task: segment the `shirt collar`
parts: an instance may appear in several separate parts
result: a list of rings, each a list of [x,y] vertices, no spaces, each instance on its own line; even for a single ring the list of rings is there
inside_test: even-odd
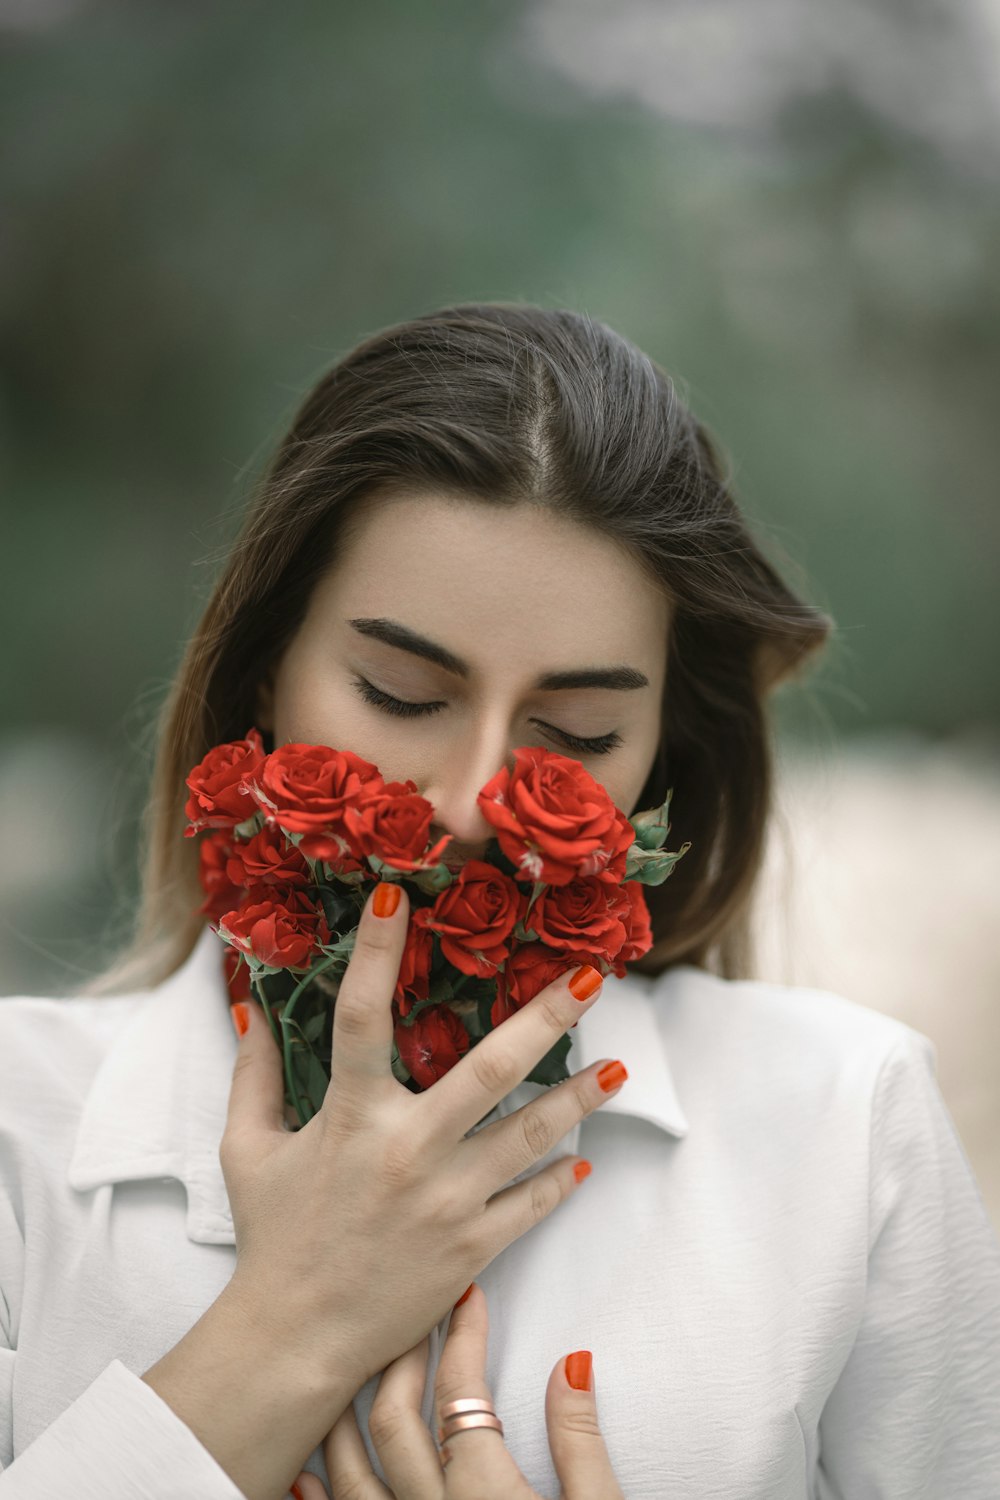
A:
[[[237,1041],[229,1015],[229,999],[222,968],[222,940],[206,925],[187,960],[158,987],[141,995],[135,1011],[97,1070],[84,1103],[67,1176],[70,1187],[83,1192],[107,1184],[159,1177],[181,1180],[187,1192],[186,1233],[196,1243],[235,1244],[231,1212],[218,1154],[225,1127]],[[609,974],[601,998],[576,1025],[569,1061],[574,1072],[600,1059],[622,1057],[630,1073],[627,1087],[601,1105],[601,1112],[638,1117],[677,1137],[687,1134],[688,1125],[677,1098],[657,1013],[666,996],[651,993],[658,980],[632,973],[622,981]]]

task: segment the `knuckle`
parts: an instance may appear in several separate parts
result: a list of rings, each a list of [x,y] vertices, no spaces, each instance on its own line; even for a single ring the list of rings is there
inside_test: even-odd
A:
[[[398,1142],[393,1142],[385,1151],[379,1171],[382,1181],[391,1190],[404,1187],[411,1181],[414,1170],[414,1159],[408,1147]]]
[[[439,1407],[451,1401],[478,1394],[470,1388],[472,1383],[468,1377],[461,1375],[449,1368],[439,1365],[435,1380],[435,1396]],[[460,1336],[457,1331],[449,1336],[453,1340],[457,1340]]]
[[[570,1023],[565,1014],[565,998],[558,988],[554,989],[550,986],[541,992],[538,998],[538,1005],[546,1024],[561,1035],[568,1029]]]
[[[367,1031],[367,1008],[355,985],[349,986],[344,982],[341,986],[337,996],[335,1011],[335,1022],[341,1035],[347,1039],[360,1039]]]
[[[249,1069],[253,1074],[260,1065],[250,1054],[246,1049],[242,1049],[237,1054],[233,1067],[231,1089],[248,1088],[252,1083],[252,1078],[244,1081],[241,1086],[240,1082]]]
[[[333,1485],[333,1494],[336,1500],[368,1500],[371,1494],[366,1478],[354,1471],[348,1472],[335,1468],[332,1473],[328,1471],[328,1477]]]
[[[609,1096],[599,1090],[594,1077],[585,1078],[574,1074],[566,1083],[572,1096],[576,1112],[581,1118],[593,1112]]]
[[[389,1141],[384,1145],[380,1162],[379,1173],[384,1184],[391,1190],[397,1190],[412,1183],[419,1156],[412,1141],[396,1138]]]
[[[435,1187],[434,1214],[435,1221],[443,1225],[463,1227],[467,1219],[469,1211],[468,1196],[460,1184],[450,1180]]]
[[[551,1173],[540,1173],[529,1180],[530,1189],[528,1201],[529,1212],[532,1223],[537,1223],[548,1215],[560,1200],[561,1196],[558,1184]]]
[[[576,1436],[603,1441],[595,1405],[589,1404],[581,1407],[572,1406],[563,1412],[561,1418],[561,1425],[565,1431]]]
[[[546,1114],[536,1107],[526,1107],[521,1117],[520,1128],[525,1147],[533,1160],[546,1154],[553,1144],[555,1137],[551,1122]]]
[[[497,1040],[498,1033],[493,1031],[488,1039],[492,1045],[485,1045],[482,1041],[473,1048],[470,1055],[477,1084],[489,1094],[509,1092],[510,1080],[518,1071],[509,1049]]]
[[[392,1446],[400,1438],[404,1436],[409,1414],[392,1398],[382,1398],[377,1395],[371,1409],[368,1421],[369,1432],[376,1447]]]

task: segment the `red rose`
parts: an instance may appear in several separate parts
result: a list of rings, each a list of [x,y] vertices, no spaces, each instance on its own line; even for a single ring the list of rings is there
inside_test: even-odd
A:
[[[327,865],[333,877],[340,878],[355,874],[365,868],[352,851],[347,837],[342,833],[328,834],[311,833],[301,835],[298,847],[302,854],[314,861],[321,861]]]
[[[349,751],[301,743],[288,743],[272,752],[249,787],[255,802],[264,810],[266,821],[292,832],[314,835],[344,835],[343,810],[347,804],[358,800],[365,788],[371,793],[382,786],[382,779],[376,766]],[[327,856],[311,854],[312,858]]]
[[[304,885],[310,883],[311,877],[307,862],[299,850],[286,839],[280,828],[266,825],[247,842],[234,844],[227,865],[228,878],[235,884],[248,888],[260,884]]]
[[[491,1020],[494,1028],[537,995],[544,988],[583,963],[591,963],[597,968],[602,967],[595,957],[584,951],[554,953],[539,941],[518,946],[498,975],[497,996],[491,1010]]]
[[[635,831],[631,823],[621,811],[615,808],[615,826],[605,842],[602,851],[586,860],[581,868],[581,874],[600,874],[620,884],[625,881],[626,857],[629,849],[635,841]],[[606,852],[608,857],[604,858]]]
[[[211,922],[218,923],[221,917],[238,906],[244,895],[244,882],[233,882],[228,872],[228,861],[235,848],[235,843],[228,830],[217,830],[206,835],[199,846],[199,881],[207,897],[198,909]]]
[[[362,857],[372,855],[399,870],[412,872],[437,863],[452,836],[446,834],[431,849],[427,849],[433,806],[417,792],[415,783],[408,781],[385,783],[380,790],[364,796],[358,803],[344,808],[344,826],[355,854]]]
[[[611,860],[619,833],[617,820],[621,816],[605,790],[579,762],[540,747],[523,747],[514,750],[515,770],[504,768],[481,789],[477,801],[482,813],[495,829],[502,852],[516,868],[520,879],[560,886],[582,874],[598,874]]]
[[[256,812],[256,805],[245,784],[260,772],[266,757],[260,734],[252,727],[244,739],[213,747],[185,780],[191,794],[184,809],[190,825],[184,831],[184,837],[190,837],[206,828],[231,827],[246,820]]]
[[[250,891],[244,906],[226,914],[219,924],[222,935],[232,940],[236,947],[271,968],[308,969],[312,957],[320,946],[330,942],[330,933],[323,911],[300,889],[260,886]]]
[[[459,1017],[446,1005],[434,1005],[421,1010],[410,1025],[396,1024],[394,1036],[401,1060],[421,1088],[428,1088],[454,1066],[469,1047],[469,1036]]]
[[[628,914],[631,904],[628,895],[616,882],[595,876],[577,877],[564,885],[547,887],[540,893],[525,921],[525,925],[535,932],[539,941],[556,950],[587,948],[611,961],[626,940]]]
[[[494,866],[484,861],[468,860],[451,884],[437,896],[433,906],[418,908],[410,919],[418,925],[426,925],[438,933],[443,957],[462,973],[479,977],[492,977],[509,954],[509,938],[526,903],[515,882]]]
[[[411,920],[408,925],[404,948],[393,998],[401,1016],[407,1016],[416,1001],[428,999],[431,967],[433,956],[433,935],[429,928]]]
[[[626,976],[625,964],[645,955],[653,945],[653,936],[650,916],[642,882],[629,880],[622,889],[630,897],[629,908],[626,918],[626,939],[621,949],[614,957],[614,973],[619,979]]]

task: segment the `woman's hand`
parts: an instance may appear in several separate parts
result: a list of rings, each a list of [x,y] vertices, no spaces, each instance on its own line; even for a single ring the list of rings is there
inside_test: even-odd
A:
[[[448,1311],[461,1291],[495,1256],[575,1190],[587,1167],[567,1155],[514,1186],[509,1185],[617,1089],[600,1087],[600,1063],[581,1071],[502,1120],[468,1135],[596,1000],[600,989],[581,1001],[569,989],[577,964],[486,1037],[429,1090],[415,1095],[393,1076],[390,1063],[393,1034],[391,1003],[402,958],[409,910],[407,892],[399,885],[399,906],[391,916],[377,917],[368,897],[334,1011],[331,1082],[319,1112],[296,1133],[285,1129],[282,1059],[260,1007],[249,1004],[250,1026],[240,1040],[220,1155],[234,1220],[237,1268],[223,1295],[239,1317],[277,1347],[289,1347],[331,1394],[327,1420],[331,1423],[368,1379],[421,1340]]]
[[[542,1500],[517,1468],[498,1430],[483,1427],[464,1430],[448,1438],[440,1453],[420,1414],[429,1344],[427,1339],[398,1358],[382,1375],[369,1418],[369,1432],[391,1489],[375,1476],[350,1405],[322,1443],[333,1500],[511,1500]],[[599,1429],[589,1352],[583,1350],[559,1360],[550,1375],[545,1396],[545,1414],[551,1454],[561,1488],[561,1500],[623,1500]],[[435,1424],[443,1405],[466,1396],[491,1398],[485,1379],[488,1320],[486,1297],[476,1285],[453,1311],[435,1383]],[[296,1482],[300,1500],[327,1500],[327,1490],[317,1477],[303,1470]]]

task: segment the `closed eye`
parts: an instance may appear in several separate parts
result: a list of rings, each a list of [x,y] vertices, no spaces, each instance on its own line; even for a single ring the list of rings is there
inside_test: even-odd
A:
[[[410,718],[426,716],[438,712],[447,705],[443,702],[416,703],[400,700],[385,693],[360,676],[353,676],[352,681],[365,702],[393,716]],[[622,742],[621,736],[616,732],[593,738],[580,738],[540,721],[534,720],[545,730],[575,752],[585,754],[605,754],[618,747]]]

